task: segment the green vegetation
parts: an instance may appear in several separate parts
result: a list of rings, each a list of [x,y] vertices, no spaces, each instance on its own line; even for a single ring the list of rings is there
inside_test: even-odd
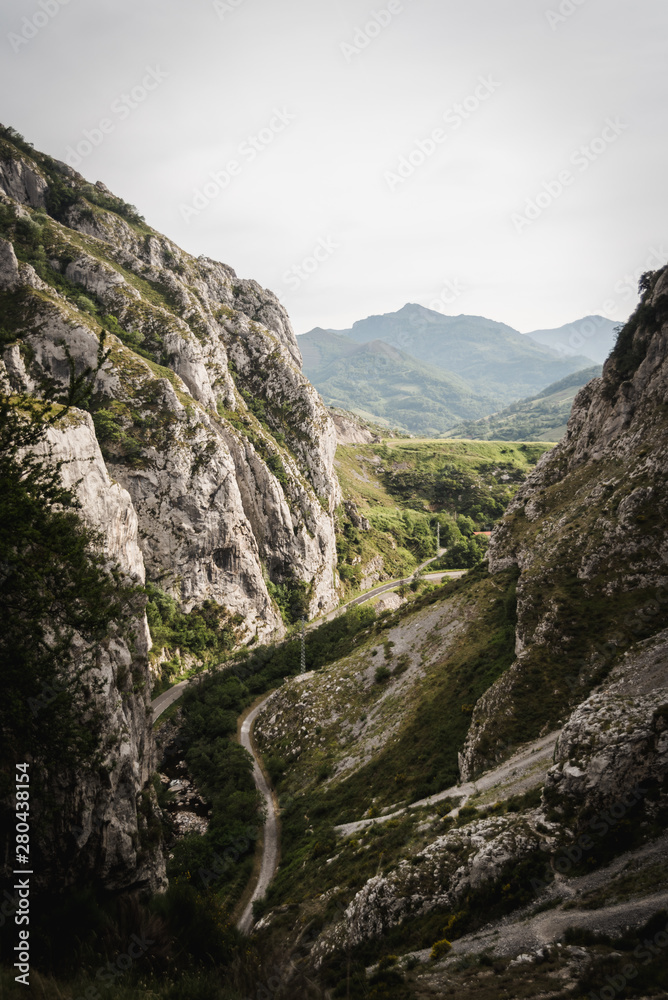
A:
[[[419,815],[413,814],[369,828],[353,838],[338,843],[332,828],[337,824],[355,820],[367,814],[372,798],[374,813],[384,807],[417,800],[458,782],[458,755],[470,723],[470,707],[504,670],[514,658],[515,574],[509,572],[490,578],[481,568],[464,579],[418,597],[412,606],[370,622],[348,646],[359,655],[384,639],[391,655],[386,630],[419,610],[440,601],[456,599],[479,610],[479,614],[451,652],[428,667],[425,680],[402,707],[403,715],[391,741],[378,748],[372,759],[345,778],[323,782],[330,775],[325,763],[317,773],[315,749],[298,767],[288,765],[293,736],[272,741],[272,777],[281,800],[283,862],[266,898],[268,907],[294,904],[338,886],[345,886],[345,901],[370,877],[418,849],[423,835],[418,829]],[[393,674],[401,674],[406,662],[398,660],[394,672],[383,662],[375,670],[376,683],[367,690],[362,708],[374,704]],[[433,944],[434,935],[421,948]]]
[[[267,579],[267,588],[270,595],[278,607],[285,625],[293,625],[308,617],[308,610],[310,585],[302,581],[296,580],[288,580],[277,584]]]
[[[339,558],[339,573],[348,592],[353,593],[359,588],[365,574],[364,569],[375,557],[382,556],[381,579],[395,579],[409,575],[420,562],[436,555],[436,531],[439,524],[441,546],[449,548],[447,555],[433,565],[433,569],[472,568],[485,556],[487,540],[473,532],[487,530],[502,515],[517,489],[549,446],[541,443],[412,440],[392,439],[379,444],[339,446],[336,455],[336,467],[345,497],[354,502],[360,514],[369,520],[370,531],[355,525],[342,508],[338,513],[337,551]]]
[[[441,435],[458,422],[484,416],[512,402],[543,390],[545,386],[592,364],[585,356],[564,356],[501,323],[475,316],[449,316],[409,303],[397,312],[368,318],[343,331],[315,329],[299,338],[306,373],[326,401],[372,420],[377,419],[424,436]]]
[[[609,400],[614,398],[622,382],[631,379],[646,355],[648,339],[661,328],[668,318],[668,294],[664,292],[655,304],[651,301],[656,283],[662,271],[658,270],[644,273],[640,279],[638,289],[641,299],[633,314],[623,326],[619,328],[616,342],[610,356],[611,363],[608,367],[604,384],[604,391]],[[645,330],[645,337],[639,336],[641,330]]]
[[[279,685],[284,677],[296,675],[301,669],[301,639],[297,635],[281,643],[259,647],[253,651],[245,648],[236,653],[229,669],[244,682],[254,696],[258,695]],[[314,670],[340,659],[353,651],[375,621],[375,613],[372,607],[365,605],[356,605],[349,608],[344,614],[309,631],[307,646],[307,670]]]
[[[167,874],[176,882],[188,881],[197,891],[206,893],[210,886],[215,888],[216,900],[229,914],[245,888],[251,873],[256,842],[261,830],[260,798],[253,782],[253,759],[235,740],[238,716],[254,698],[249,689],[233,672],[207,678],[186,689],[182,700],[183,720],[180,732],[179,753],[184,755],[190,773],[211,805],[210,825],[205,834],[190,834],[177,841],[171,851]]]
[[[579,389],[592,379],[600,376],[602,369],[599,365],[572,374],[549,386],[537,395],[514,403],[499,412],[478,420],[460,423],[450,429],[450,436],[457,438],[517,441],[557,441],[564,435],[574,399]]]
[[[462,514],[470,517],[481,527],[500,517],[519,486],[544,452],[550,449],[549,444],[445,440],[441,441],[393,440],[377,445],[361,445],[339,446],[336,457],[336,466],[345,496],[354,501],[365,515],[376,507],[398,507],[434,513],[444,511],[456,516]]]
[[[68,422],[68,407],[52,406],[23,396],[0,399],[0,615],[3,624],[0,639],[0,659],[3,664],[3,696],[0,707],[0,738],[3,761],[31,761],[35,764],[33,780],[48,803],[50,775],[67,773],[76,768],[97,768],[103,756],[102,735],[103,715],[92,696],[102,685],[96,674],[96,650],[112,633],[132,646],[137,619],[144,605],[138,589],[126,583],[117,570],[107,571],[98,534],[85,527],[78,513],[80,506],[73,491],[62,485],[59,466],[36,454],[44,446],[46,428]],[[2,771],[3,800],[7,795],[9,771]],[[129,678],[124,694],[130,693],[133,679]]]
[[[243,624],[243,616],[230,614],[225,608],[210,600],[188,612],[181,611],[175,598],[165,592],[156,584],[148,582],[145,589],[148,597],[146,612],[153,645],[152,656],[166,650],[172,659],[163,665],[161,681],[154,688],[152,694],[154,698],[171,684],[177,675],[183,675],[181,657],[188,654],[197,658],[199,670],[209,663],[219,663],[227,657],[239,641],[239,629]]]
[[[377,421],[420,435],[441,435],[462,418],[481,416],[495,407],[502,397],[481,393],[459,376],[420,361],[380,341],[360,345],[345,337],[324,331],[314,331],[298,338],[304,361],[304,373],[316,387],[327,404],[343,408],[370,421]]]

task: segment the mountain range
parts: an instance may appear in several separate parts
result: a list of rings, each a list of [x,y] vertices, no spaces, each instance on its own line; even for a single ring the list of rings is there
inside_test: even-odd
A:
[[[619,334],[601,375],[579,390],[560,444],[393,441],[336,453],[336,426],[300,370],[300,353],[287,315],[274,295],[209,257],[193,257],[146,224],[135,208],[0,126],[0,665],[0,758],[0,828],[3,920],[16,931],[0,936],[2,996],[99,997],[101,981],[128,1000],[381,998],[387,1000],[614,997],[658,998],[667,996],[668,858],[668,267],[643,275],[641,303]],[[534,383],[541,355],[556,371],[548,398],[569,392],[590,368],[489,321],[459,316],[450,325],[469,332],[468,347],[450,338],[452,392],[486,353],[488,383]],[[422,558],[440,544],[477,548],[474,518],[513,497],[490,537],[487,560],[442,586],[414,574],[380,602],[339,607],[342,569],[356,582]],[[421,307],[412,307],[414,344],[387,344],[374,319],[353,346],[405,366],[439,331]],[[153,697],[167,649],[210,667],[160,719]],[[17,969],[33,976],[27,995],[19,992]],[[507,350],[524,346],[527,375]],[[32,888],[29,927],[19,927]]]
[[[558,329],[525,335],[502,323],[478,316],[447,316],[416,304],[407,304],[397,312],[368,317],[345,330],[314,329],[298,337],[304,372],[321,394],[325,402],[419,435],[434,436],[447,434],[455,424],[487,416],[525,397],[533,397],[561,379],[592,367],[596,359],[570,346],[581,342],[598,356],[606,356],[613,343],[615,323],[602,317],[590,317]],[[592,329],[595,335],[585,336]]]
[[[455,438],[515,441],[558,441],[565,433],[573,402],[580,389],[592,379],[601,375],[602,367],[597,365],[572,374],[546,388],[539,394],[519,401],[498,412],[474,421],[465,421],[449,430],[449,436]]]

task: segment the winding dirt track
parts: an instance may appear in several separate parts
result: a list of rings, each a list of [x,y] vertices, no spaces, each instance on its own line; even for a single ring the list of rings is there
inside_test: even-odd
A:
[[[251,753],[254,763],[254,781],[262,798],[265,815],[262,843],[262,855],[260,871],[250,897],[236,926],[244,933],[249,933],[253,925],[252,905],[254,901],[263,897],[278,867],[280,840],[277,806],[270,786],[261,767],[252,739],[252,730],[255,719],[272,695],[268,696],[255,706],[242,722],[240,733],[240,744]],[[197,677],[180,682],[157,697],[151,704],[154,723],[166,709],[181,697],[186,686]],[[411,576],[402,581],[396,581],[374,588],[315,622],[310,623],[309,628],[315,627],[343,612],[348,606],[365,602],[378,594],[411,581]],[[424,576],[428,579],[435,579],[447,576],[456,577],[463,574],[458,571],[441,572]],[[434,557],[419,566],[420,570],[439,557]]]
[[[278,813],[272,790],[260,765],[259,759],[253,745],[252,730],[255,719],[272,695],[267,695],[246,717],[241,724],[240,739],[241,745],[253,755],[254,765],[253,774],[256,786],[262,797],[265,811],[265,819],[263,828],[261,868],[255,886],[243,912],[237,923],[238,929],[244,933],[249,933],[253,925],[252,905],[254,901],[263,897],[278,867],[279,850],[280,840],[279,836]]]

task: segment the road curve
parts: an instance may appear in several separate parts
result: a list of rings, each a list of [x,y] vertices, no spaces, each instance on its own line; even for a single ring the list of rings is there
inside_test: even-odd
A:
[[[188,678],[170,687],[151,702],[151,707],[153,711],[152,722],[155,723],[162,713],[181,697],[185,688],[194,678]]]
[[[254,762],[253,778],[262,797],[265,810],[265,819],[263,831],[261,868],[250,898],[237,924],[238,929],[245,934],[249,933],[254,923],[252,909],[253,902],[263,897],[278,867],[279,843],[278,814],[271,787],[266,779],[253,744],[252,733],[254,721],[272,695],[267,695],[246,717],[241,724],[240,739],[241,745],[252,754]]]
[[[262,853],[260,872],[250,898],[237,924],[239,930],[247,934],[253,926],[252,903],[264,895],[275,873],[278,864],[280,837],[279,839],[278,816],[271,788],[266,779],[260,765],[252,740],[252,729],[255,719],[266,703],[271,695],[267,695],[243,720],[240,732],[240,743],[252,755],[254,763],[253,777],[257,788],[260,793],[265,811],[265,820],[263,828]],[[154,723],[167,708],[181,697],[186,686],[201,675],[180,682],[164,692],[151,702]]]
[[[252,903],[264,896],[278,866],[280,841],[277,810],[271,787],[266,779],[253,744],[252,730],[255,719],[271,696],[270,694],[254,707],[242,722],[240,734],[240,743],[252,755],[254,763],[253,778],[262,798],[265,811],[265,820],[263,828],[262,857],[260,870],[256,884],[240,918],[237,923],[238,929],[244,933],[249,933],[253,925]],[[181,681],[164,692],[151,702],[153,724],[166,709],[181,697],[186,686],[201,675]],[[377,587],[354,599],[342,608],[338,608],[324,619],[311,624],[312,628],[342,612],[348,606],[361,603],[378,594],[410,582],[412,576],[404,580],[396,581]],[[426,574],[426,578],[435,579],[446,573]],[[463,574],[450,571],[449,575],[458,576]],[[428,560],[420,569],[427,565],[434,560]]]
[[[395,589],[401,586],[410,584],[424,568],[442,556],[447,550],[442,548],[438,555],[430,558],[418,566],[410,576],[380,585],[369,590],[334,609],[325,615],[309,622],[306,627],[306,631],[316,628],[325,622],[330,621],[342,614],[350,607],[361,604],[384,592]],[[427,580],[441,579],[445,577],[456,578],[463,575],[467,570],[443,570],[436,573],[423,574],[422,579]]]

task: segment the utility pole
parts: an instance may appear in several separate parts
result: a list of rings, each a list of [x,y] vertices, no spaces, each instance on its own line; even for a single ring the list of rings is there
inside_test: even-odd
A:
[[[437,555],[439,554],[440,550],[440,522],[437,521]]]
[[[301,672],[303,675],[306,671],[305,642],[305,618],[302,617],[301,622]]]

